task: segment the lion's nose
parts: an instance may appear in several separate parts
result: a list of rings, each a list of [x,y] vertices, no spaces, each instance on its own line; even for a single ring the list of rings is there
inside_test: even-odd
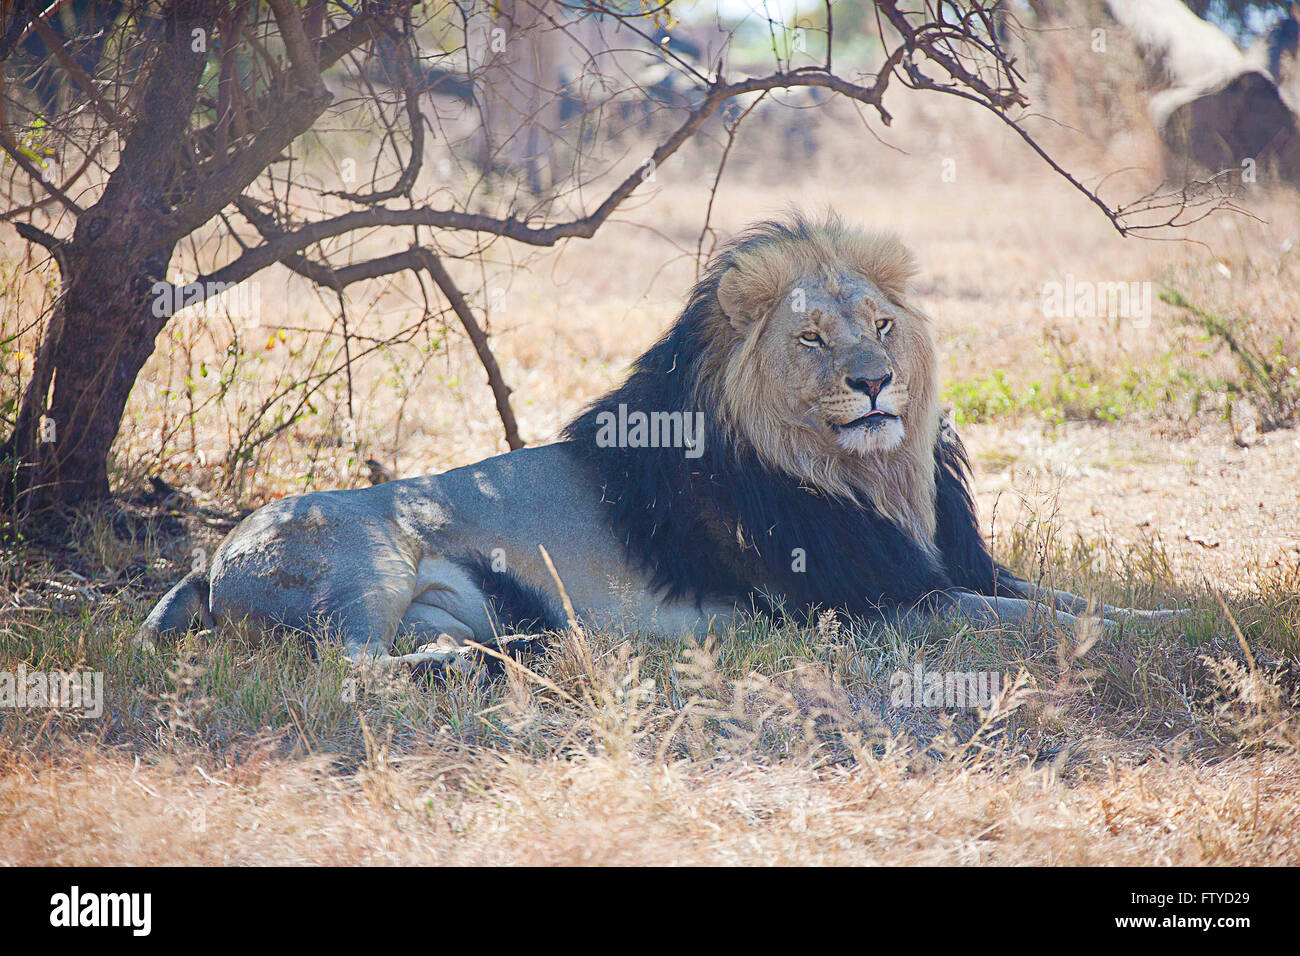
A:
[[[892,380],[892,373],[886,372],[883,377],[871,379],[865,378],[846,377],[846,384],[851,388],[869,395],[874,402],[880,393]]]

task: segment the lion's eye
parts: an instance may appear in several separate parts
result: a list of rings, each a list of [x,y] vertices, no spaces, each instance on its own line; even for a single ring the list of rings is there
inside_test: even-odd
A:
[[[876,321],[875,326],[878,333],[882,337],[890,331],[892,330],[893,322],[892,318],[881,318]]]
[[[806,331],[799,336],[799,343],[811,348],[818,348],[823,347],[825,343],[821,336],[817,333],[812,331]]]

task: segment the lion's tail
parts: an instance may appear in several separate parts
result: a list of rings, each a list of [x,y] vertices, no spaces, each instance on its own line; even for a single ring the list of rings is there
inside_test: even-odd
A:
[[[196,571],[187,575],[167,592],[165,596],[157,603],[136,633],[136,643],[151,647],[156,639],[181,633],[190,629],[197,617],[203,627],[214,627],[214,620],[209,607],[209,583],[207,571]]]

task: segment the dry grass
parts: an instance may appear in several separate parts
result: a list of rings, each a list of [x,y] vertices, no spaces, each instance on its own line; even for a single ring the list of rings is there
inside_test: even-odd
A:
[[[718,767],[628,765],[582,757],[557,765],[507,760],[447,773],[409,762],[343,779],[308,761],[277,767],[235,765],[206,779],[184,764],[170,762],[137,770],[127,758],[94,754],[86,768],[64,765],[16,769],[0,781],[0,818],[22,823],[4,826],[6,862],[96,865],[132,864],[283,865],[415,864],[432,865],[711,865],[1034,864],[1080,865],[1295,864],[1299,767],[1294,759],[1273,755],[1261,766],[1247,759],[1208,766],[1159,761],[1067,784],[1050,771],[993,765],[981,771],[916,776],[896,761],[826,771],[747,765]],[[1254,813],[1256,784],[1261,790],[1261,811]],[[472,790],[458,778],[472,774]]]
[[[0,856],[9,863],[1062,863],[1295,863],[1300,820],[1296,642],[1299,618],[1296,571],[1234,608],[1252,653],[1246,660],[1231,621],[1211,594],[1181,594],[1194,614],[1176,627],[1125,630],[1116,636],[1043,630],[911,633],[847,627],[829,616],[802,624],[751,620],[706,643],[649,644],[635,634],[560,634],[546,656],[508,667],[505,676],[355,675],[342,660],[232,629],[193,635],[161,659],[129,649],[125,641],[135,610],[105,602],[63,615],[11,620],[0,640],[0,666],[104,671],[106,714],[89,722],[36,709],[1,717]],[[927,671],[995,671],[1005,676],[1001,694],[985,709],[905,708],[891,702],[891,675],[918,665]],[[1142,602],[1171,596],[1155,554],[1099,583],[1102,595]],[[1026,539],[1062,575],[1072,555]]]
[[[564,637],[547,657],[495,680],[405,678],[354,685],[341,661],[234,631],[194,636],[159,660],[128,650],[124,640],[161,587],[228,526],[218,518],[179,518],[154,502],[88,516],[68,539],[3,555],[0,670],[82,667],[106,672],[107,714],[90,722],[38,711],[0,712],[0,863],[1300,863],[1296,689],[1300,669],[1299,446],[1287,429],[1241,440],[1247,409],[1214,390],[1234,368],[1178,311],[1157,301],[1151,323],[1044,317],[1040,290],[1063,277],[1168,283],[1199,304],[1295,342],[1300,215],[1287,199],[1248,197],[1261,219],[1215,219],[1197,228],[1193,244],[1120,240],[1080,197],[1044,172],[987,117],[904,99],[891,140],[909,152],[863,151],[859,120],[839,110],[803,169],[765,161],[762,129],[741,136],[714,212],[720,233],[789,204],[832,204],[850,219],[896,227],[920,255],[922,305],[935,316],[946,383],[971,382],[997,368],[1018,384],[1061,374],[1055,353],[1098,376],[1155,364],[1188,372],[1207,394],[1119,407],[1114,424],[1044,424],[1024,412],[970,429],[984,518],[1002,555],[1026,573],[1121,604],[1187,604],[1194,612],[1178,625],[1105,638],[1044,630],[903,634],[816,621],[778,626],[755,620],[701,648],[609,632]],[[405,475],[444,469],[504,450],[481,373],[468,346],[435,315],[410,345],[375,352],[354,369],[354,442],[343,428],[348,395],[332,382],[309,414],[240,462],[230,456],[276,382],[297,383],[340,347],[329,309],[296,280],[264,274],[258,325],[178,316],[135,393],[115,454],[120,488],[157,472],[223,514],[287,492],[365,482],[357,462],[373,456]],[[528,441],[546,441],[586,401],[611,385],[670,320],[692,278],[704,188],[687,158],[597,240],[515,262],[503,247],[457,271],[478,302],[493,302],[492,335]],[[929,670],[996,671],[1021,684],[991,711],[897,708],[889,702],[889,675],[920,662]],[[50,305],[50,270],[14,239],[3,238],[6,333],[22,329]],[[350,305],[370,335],[420,316],[418,291],[402,284],[357,292]],[[1151,161],[1149,136],[1090,149],[1057,130],[1083,175]],[[31,331],[4,356],[9,383],[30,369]],[[939,180],[945,157],[957,159],[958,182]],[[1147,185],[1138,171],[1107,189]]]

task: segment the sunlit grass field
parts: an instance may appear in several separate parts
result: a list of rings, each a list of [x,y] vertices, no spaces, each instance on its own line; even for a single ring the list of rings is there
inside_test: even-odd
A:
[[[147,655],[128,640],[152,602],[249,507],[287,493],[368,483],[368,459],[402,476],[443,470],[506,450],[481,369],[466,341],[409,280],[350,290],[351,348],[411,326],[404,345],[377,348],[306,396],[302,385],[329,371],[343,348],[334,302],[278,270],[261,273],[255,315],[180,315],[164,333],[135,393],[114,453],[119,502],[7,551],[0,576],[0,669],[103,671],[106,712],[92,721],[44,710],[0,710],[0,863],[777,863],[1247,864],[1300,862],[1300,493],[1300,446],[1293,423],[1274,428],[1299,388],[1300,214],[1291,196],[1247,196],[1250,215],[1217,215],[1172,243],[1119,238],[1088,202],[1025,154],[991,120],[929,108],[901,112],[891,152],[835,113],[803,164],[771,161],[762,128],[740,138],[712,212],[718,239],[790,205],[834,208],[847,219],[896,229],[918,253],[917,299],[935,321],[945,398],[972,446],[983,523],[1000,558],[1025,576],[1118,605],[1190,608],[1176,623],[1063,632],[1044,623],[987,633],[936,625],[923,634],[824,615],[777,622],[757,616],[696,643],[580,629],[554,635],[545,653],[503,667],[440,675],[356,673],[336,653],[224,626]],[[548,442],[582,405],[614,384],[672,320],[693,278],[707,194],[701,157],[683,156],[594,239],[543,252],[494,247],[482,260],[451,264],[487,322],[528,443]],[[1042,290],[1067,275],[1091,282],[1150,282],[1157,296],[1144,322],[1108,315],[1048,316]],[[998,674],[1000,693],[984,707],[900,707],[892,682],[917,668]],[[7,232],[2,241],[6,335],[17,333],[50,306],[52,272]],[[1073,148],[1081,176],[1150,160],[1149,149],[1118,157]],[[6,399],[30,364],[32,331],[6,346]],[[956,158],[956,182],[940,179],[942,159]]]

